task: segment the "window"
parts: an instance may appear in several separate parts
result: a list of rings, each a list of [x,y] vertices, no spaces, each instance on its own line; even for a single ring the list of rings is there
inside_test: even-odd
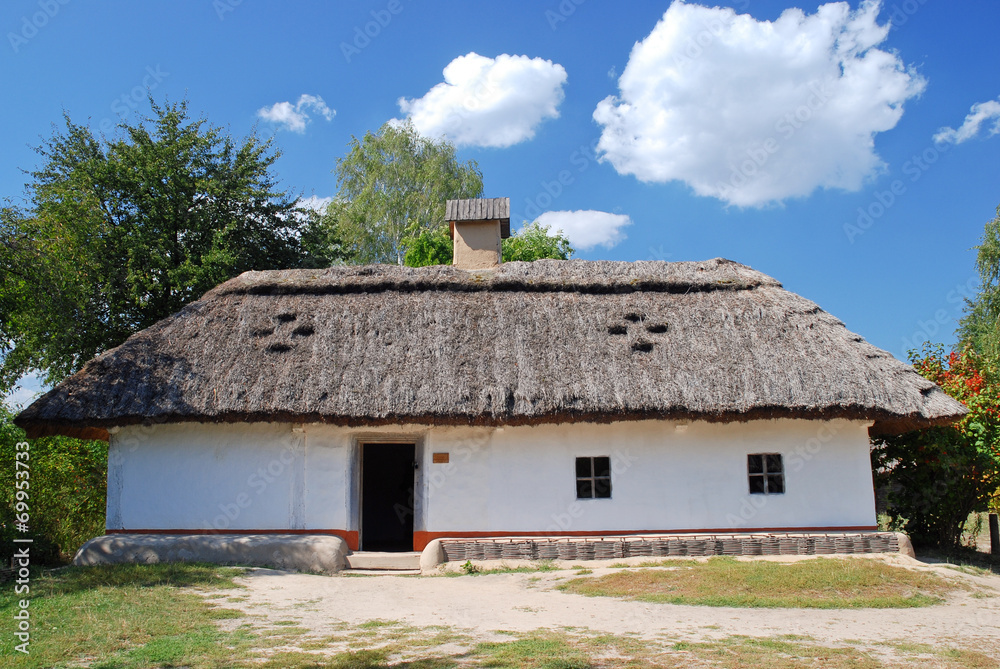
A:
[[[750,494],[777,494],[784,493],[784,480],[782,458],[781,454],[749,454],[747,458],[748,464],[749,490]]]
[[[576,457],[576,487],[578,499],[611,498],[611,474],[610,457]]]

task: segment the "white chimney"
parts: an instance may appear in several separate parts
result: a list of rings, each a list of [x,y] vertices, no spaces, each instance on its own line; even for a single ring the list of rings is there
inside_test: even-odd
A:
[[[501,239],[510,237],[509,198],[448,200],[446,204],[446,220],[449,224],[454,244],[453,266],[463,269],[485,269],[498,266],[502,260]]]

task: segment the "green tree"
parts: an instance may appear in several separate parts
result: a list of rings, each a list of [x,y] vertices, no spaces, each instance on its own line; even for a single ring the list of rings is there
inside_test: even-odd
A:
[[[942,346],[925,345],[922,353],[911,352],[911,358],[918,372],[941,386],[950,395],[966,404],[969,409],[967,416],[954,425],[936,427],[873,440],[872,458],[877,482],[889,490],[889,512],[900,520],[902,526],[916,545],[951,549],[959,546],[965,522],[971,513],[985,511],[1000,482],[1000,376],[995,364],[969,347],[946,355]]]
[[[423,231],[420,235],[410,241],[407,246],[404,264],[411,267],[420,267],[432,265],[452,265],[454,244],[449,232],[449,228],[443,225],[435,228]]]
[[[503,262],[520,261],[528,262],[541,259],[554,259],[565,260],[570,258],[574,251],[568,239],[559,231],[550,235],[550,228],[535,221],[501,242]],[[453,256],[453,241],[446,226],[441,226],[437,228],[425,231],[408,245],[404,264],[413,267],[443,264],[451,264]]]
[[[17,444],[25,441],[25,433],[12,424],[13,415],[0,404],[0,537],[0,555],[11,556],[16,548],[25,545],[12,542],[15,537],[32,537],[31,552],[34,563],[56,564],[67,561],[86,540],[104,533],[105,523],[106,480],[108,449],[104,442],[79,440],[62,437],[47,437],[29,441],[29,449],[16,449]],[[28,511],[28,534],[17,531],[18,501],[26,504]],[[19,489],[17,471],[30,471],[28,482]],[[15,459],[20,451],[27,470],[15,469]],[[23,499],[17,499],[19,490]]]
[[[482,174],[474,161],[462,163],[457,160],[454,146],[447,142],[422,138],[409,122],[401,125],[384,124],[377,133],[367,132],[361,140],[352,137],[349,154],[337,160],[338,195],[324,216],[325,226],[336,229],[352,263],[388,263],[403,264],[407,245],[422,234],[443,224],[445,200],[481,197],[483,190]]]
[[[976,269],[980,277],[981,287],[979,294],[973,299],[967,301],[966,315],[961,322],[958,334],[961,341],[970,343],[980,354],[986,355],[996,360],[1000,360],[1000,207],[998,207],[995,218],[986,224],[981,242],[977,247]]]
[[[254,136],[237,141],[203,119],[191,120],[186,103],[158,105],[150,98],[152,115],[134,124],[123,123],[114,139],[100,139],[65,115],[65,127],[36,149],[44,164],[30,173],[25,208],[7,207],[0,211],[0,340],[0,391],[8,388],[25,373],[38,369],[50,384],[75,371],[97,353],[120,344],[125,338],[174,312],[219,283],[246,270],[297,267],[305,262],[301,239],[311,220],[287,193],[278,189],[271,170],[280,153]]]
[[[518,232],[502,242],[502,253],[504,262],[521,261],[532,261],[540,259],[556,259],[565,260],[570,258],[574,251],[569,241],[560,230],[554,234],[550,234],[550,227],[535,221],[523,228]]]

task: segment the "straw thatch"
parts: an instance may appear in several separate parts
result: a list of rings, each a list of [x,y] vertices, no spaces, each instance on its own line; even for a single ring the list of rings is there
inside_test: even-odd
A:
[[[26,409],[15,421],[34,435],[53,433],[100,438],[113,425],[185,421],[316,421],[347,425],[422,424],[503,424],[679,418],[730,421],[777,417],[864,419],[873,421],[875,432],[895,432],[954,421],[966,409],[908,366],[854,334],[812,302],[782,289],[777,281],[738,263],[717,259],[700,263],[549,261],[505,264],[496,269],[471,272],[443,266],[420,268],[372,266],[245,273],[95,359]]]

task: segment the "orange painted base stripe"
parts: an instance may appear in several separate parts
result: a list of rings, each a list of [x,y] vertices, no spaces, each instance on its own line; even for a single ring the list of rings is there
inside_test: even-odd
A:
[[[652,535],[687,534],[741,534],[764,533],[814,533],[860,531],[874,531],[878,529],[876,525],[866,526],[803,527],[759,528],[720,528],[698,529],[615,531],[565,531],[561,532],[541,531],[523,531],[517,532],[495,531],[474,531],[464,532],[452,531],[442,532],[420,531],[414,532],[414,550],[421,551],[434,539],[443,538],[470,538],[535,537],[576,537]]]
[[[359,532],[335,529],[275,529],[219,530],[197,529],[106,529],[106,534],[150,534],[173,535],[246,535],[265,534],[320,535],[337,536],[343,539],[352,551],[357,551],[359,546]]]

